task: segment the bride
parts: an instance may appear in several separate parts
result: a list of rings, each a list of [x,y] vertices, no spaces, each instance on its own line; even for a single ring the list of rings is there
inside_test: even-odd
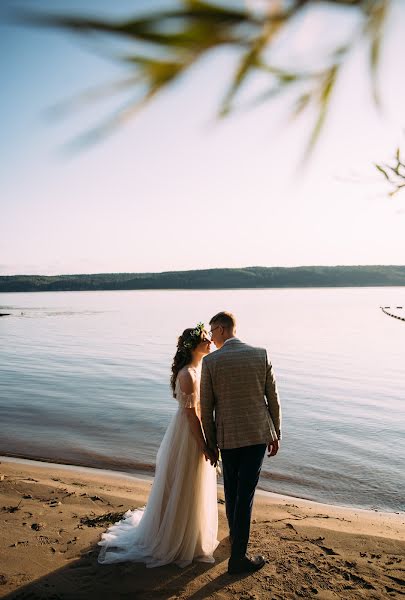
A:
[[[202,359],[210,350],[210,340],[202,322],[194,328],[185,330],[179,338],[172,366],[171,387],[178,406],[165,434],[157,454],[155,476],[146,507],[127,511],[122,520],[112,525],[101,537],[98,563],[105,564],[130,561],[145,563],[147,567],[156,567],[170,563],[185,567],[193,560],[214,563],[213,553],[219,543],[217,539],[218,521],[215,459],[208,450],[201,427],[199,394],[200,382],[200,371]]]

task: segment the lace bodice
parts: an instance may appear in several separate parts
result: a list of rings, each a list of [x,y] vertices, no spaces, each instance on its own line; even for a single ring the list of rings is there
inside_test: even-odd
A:
[[[199,392],[199,378],[196,370],[197,378],[197,382],[196,389],[193,393],[189,394],[184,393],[181,389],[180,385],[179,378],[176,379],[175,392],[175,396],[178,402],[180,407],[185,408],[195,408],[199,410],[200,401]]]

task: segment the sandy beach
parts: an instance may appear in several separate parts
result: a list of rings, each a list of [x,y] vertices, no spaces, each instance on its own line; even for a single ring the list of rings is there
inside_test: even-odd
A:
[[[155,569],[146,569],[143,564],[97,565],[99,535],[127,509],[145,505],[151,485],[151,480],[96,470],[0,458],[0,597],[18,599],[121,599],[144,600],[184,598],[198,600],[206,598],[252,600],[270,599],[317,598],[321,599],[398,598],[405,594],[405,515],[332,506],[258,491],[255,499],[249,551],[266,555],[267,563],[261,571],[249,576],[231,576],[227,574],[227,561],[230,549],[225,515],[223,489],[218,486],[219,530],[220,544],[215,554],[216,564],[195,563],[184,569],[171,565]]]

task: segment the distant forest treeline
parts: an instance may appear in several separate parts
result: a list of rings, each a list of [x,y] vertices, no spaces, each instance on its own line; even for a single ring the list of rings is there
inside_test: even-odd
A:
[[[121,273],[99,274],[59,275],[54,276],[26,275],[0,276],[0,292],[68,291],[115,290],[178,289],[219,289],[244,288],[329,287],[382,286],[405,286],[405,266],[308,266],[291,268],[273,267],[255,267],[227,269],[215,269],[153,273]]]

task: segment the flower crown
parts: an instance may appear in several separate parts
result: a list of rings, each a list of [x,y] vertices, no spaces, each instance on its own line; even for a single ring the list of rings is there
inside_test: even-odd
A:
[[[183,347],[187,349],[191,349],[195,340],[199,338],[204,330],[205,328],[204,323],[200,322],[201,323],[198,323],[196,327],[191,331],[187,340],[183,342]]]

